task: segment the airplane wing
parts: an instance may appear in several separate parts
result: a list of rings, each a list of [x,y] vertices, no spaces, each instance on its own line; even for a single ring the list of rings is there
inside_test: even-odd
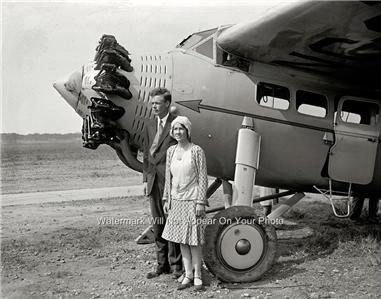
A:
[[[303,70],[303,71],[319,73],[343,80],[350,80],[373,89],[380,90],[381,66],[381,1],[314,1],[310,2],[296,3],[282,7],[276,12],[259,20],[244,23],[232,26],[221,33],[217,40],[217,45],[227,52],[254,61],[286,66]]]

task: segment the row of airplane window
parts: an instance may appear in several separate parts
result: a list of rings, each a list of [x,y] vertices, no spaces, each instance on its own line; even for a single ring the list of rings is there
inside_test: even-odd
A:
[[[379,105],[375,103],[351,100],[345,100],[340,111],[340,116],[341,120],[348,123],[370,125],[377,123],[379,118]],[[270,108],[281,110],[288,110],[290,106],[291,96],[288,88],[275,84],[260,82],[257,86],[257,101],[259,105]],[[322,118],[326,118],[328,115],[328,101],[326,96],[308,91],[301,90],[297,90],[295,96],[295,106],[297,111],[302,114]],[[334,112],[334,121],[336,122],[337,111]]]

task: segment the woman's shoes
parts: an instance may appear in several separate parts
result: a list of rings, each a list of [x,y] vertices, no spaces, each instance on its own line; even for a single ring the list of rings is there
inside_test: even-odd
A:
[[[193,283],[193,279],[188,277],[185,277],[182,282],[178,287],[177,290],[183,290],[187,288],[192,287]]]
[[[194,286],[194,290],[196,291],[200,291],[204,290],[203,282],[202,281],[200,277],[194,277],[194,279],[188,277],[184,277],[181,284],[178,286],[177,290],[183,290],[191,287]]]
[[[203,288],[203,284],[201,278],[199,277],[194,277],[194,290],[197,291],[201,291],[205,288]]]
[[[177,280],[177,282],[181,283],[185,277],[185,273],[183,273]]]

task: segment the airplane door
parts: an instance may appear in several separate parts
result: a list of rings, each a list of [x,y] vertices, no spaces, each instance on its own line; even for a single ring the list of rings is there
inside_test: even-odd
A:
[[[338,181],[363,185],[368,184],[373,180],[373,176],[381,126],[380,113],[380,104],[374,100],[370,100],[356,97],[342,97],[339,101],[334,125],[335,137],[335,142],[330,151],[328,173],[331,178]]]

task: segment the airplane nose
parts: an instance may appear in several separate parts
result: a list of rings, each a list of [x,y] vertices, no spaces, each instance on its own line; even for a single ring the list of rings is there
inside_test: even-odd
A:
[[[79,99],[79,95],[81,90],[82,84],[82,74],[80,71],[76,71],[71,74],[65,78],[57,81],[53,83],[53,86],[65,100],[74,110],[77,110],[78,103]]]

